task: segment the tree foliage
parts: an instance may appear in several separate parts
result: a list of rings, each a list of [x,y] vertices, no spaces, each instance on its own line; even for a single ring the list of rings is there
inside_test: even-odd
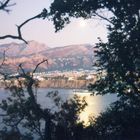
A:
[[[0,105],[1,111],[4,114],[0,114],[2,118],[2,126],[4,127],[1,127],[0,136],[4,139],[5,139],[11,136],[13,139],[30,139],[36,137],[38,137],[38,139],[45,140],[50,140],[69,139],[74,140],[75,135],[80,138],[80,133],[79,129],[83,130],[84,127],[82,122],[79,121],[79,114],[84,110],[87,105],[85,98],[80,98],[80,97],[76,95],[72,98],[65,101],[60,98],[62,97],[59,97],[58,92],[51,92],[46,95],[46,104],[43,108],[40,102],[39,103],[37,97],[37,93],[35,89],[38,85],[37,81],[33,79],[33,74],[31,73],[25,73],[21,65],[20,67],[22,72],[21,74],[16,76],[10,77],[9,81],[6,84],[7,89],[10,90],[10,94],[7,99],[3,99]],[[52,109],[48,107],[47,98],[51,99],[52,101],[52,107],[54,103],[54,106],[55,110]],[[36,66],[35,71],[39,65],[40,63]],[[65,131],[63,132],[65,133],[60,133],[61,130]]]
[[[14,76],[3,73],[4,77],[6,81],[6,87],[11,93],[6,100],[4,98],[0,104],[0,111],[5,114],[0,114],[2,120],[2,124],[0,132],[0,139],[6,140],[10,139],[11,140],[16,140],[22,139],[20,140],[30,139],[30,140],[34,138],[34,134],[38,136],[38,139],[45,140],[74,139],[74,137],[80,137],[80,133],[79,129],[83,129],[83,123],[79,121],[79,114],[83,111],[87,104],[84,97],[83,99],[75,95],[72,99],[64,101],[59,97],[57,92],[52,92],[47,95],[54,102],[55,106],[58,110],[53,111],[49,108],[47,108],[47,102],[46,104],[46,108],[42,108],[41,104],[37,100],[36,94],[37,94],[34,90],[38,85],[37,81],[33,77],[33,75],[41,64],[48,60],[44,60],[37,64],[34,70],[30,73],[26,73],[22,67],[22,64],[19,65],[19,75]],[[46,9],[43,9],[41,13],[33,17],[26,20],[17,27],[17,35],[8,35],[0,36],[0,39],[6,39],[8,38],[17,39],[27,43],[27,42],[22,36],[21,28],[26,24],[32,20],[40,18],[46,19],[48,13]],[[7,12],[9,12],[8,8],[14,4],[10,5],[11,0],[2,0],[0,3],[0,10]],[[1,65],[3,65],[5,60],[5,51],[4,53],[4,59]],[[64,131],[63,135],[59,132],[62,130]]]
[[[36,18],[43,18],[49,17],[54,23],[57,32],[70,22],[70,18],[73,17],[77,18],[82,17],[85,19],[97,17],[108,22],[107,26],[108,32],[108,42],[104,43],[100,38],[98,43],[96,45],[96,54],[98,59],[95,64],[98,69],[99,77],[95,83],[90,85],[89,89],[98,94],[117,93],[120,95],[120,100],[116,102],[105,112],[100,115],[93,124],[86,129],[87,134],[95,133],[96,139],[129,139],[139,137],[140,107],[140,95],[139,97],[140,89],[140,1],[136,0],[64,0],[55,0],[51,5],[49,12],[45,9],[38,15],[24,22],[17,27],[18,35],[2,36],[0,39],[10,38],[19,39],[25,42],[27,42],[22,38],[20,28],[29,21]],[[18,80],[18,86],[11,85],[10,88],[12,95],[7,100],[3,100],[0,107],[4,110],[6,114],[3,114],[5,125],[11,127],[15,131],[11,131],[14,139],[18,138],[20,133],[19,126],[28,129],[32,134],[33,132],[39,135],[42,140],[46,140],[57,139],[57,140],[64,139],[78,140],[83,138],[80,134],[84,129],[82,123],[76,123],[79,118],[79,113],[85,108],[86,104],[85,99],[81,100],[76,96],[69,101],[64,102],[59,98],[57,94],[49,94],[49,97],[52,98],[56,106],[60,109],[58,112],[52,113],[50,109],[46,108],[44,110],[37,101],[35,94],[32,87],[36,85],[32,75],[25,73],[20,64],[22,74],[16,77]],[[0,3],[0,10],[6,11],[6,9],[10,0],[5,0]],[[0,133],[4,140],[12,134],[4,128]],[[104,12],[110,12],[108,17],[104,16]],[[20,78],[25,78],[24,84],[22,84]],[[28,95],[26,96],[23,87],[26,88]],[[26,138],[23,134],[22,139],[28,139]],[[29,138],[31,140],[30,134],[28,134]],[[85,137],[89,138],[93,139],[93,137]]]
[[[100,115],[96,120],[92,129],[96,130],[96,133],[100,139],[105,138],[103,139],[108,139],[115,140],[113,139],[120,140],[134,140],[132,139],[138,140],[140,136],[140,125],[139,127],[140,119],[140,102],[139,104],[140,99],[139,97],[135,97],[131,98],[127,96],[122,96],[121,99],[115,102],[105,111],[100,114]]]
[[[96,45],[96,54],[97,60],[94,66],[97,67],[98,79],[94,84],[90,84],[88,88],[96,94],[117,93],[119,96],[119,100],[111,105],[111,106],[96,119],[90,127],[89,125],[89,131],[95,132],[97,139],[109,139],[113,140],[124,139],[130,140],[135,139],[139,139],[139,132],[140,128],[139,126],[140,122],[139,118],[140,116],[139,112],[140,106],[140,1],[136,0],[71,0],[54,0],[51,6],[51,10],[50,12],[51,18],[54,23],[57,32],[70,22],[71,18],[77,18],[81,17],[85,19],[98,17],[102,20],[107,21],[106,27],[108,30],[108,40],[105,44],[99,37],[99,41]],[[103,12],[108,12],[109,16],[105,16]]]
[[[100,77],[94,85],[90,85],[90,90],[96,91],[98,94],[113,93],[118,93],[122,95],[130,92],[139,95],[140,91],[140,33],[140,2],[136,0],[117,0],[113,1],[105,0],[75,0],[71,1],[67,0],[55,0],[52,4],[50,14],[55,26],[56,30],[57,31],[63,28],[66,24],[70,22],[70,18],[73,17],[77,18],[82,17],[86,19],[91,18],[98,17],[108,22],[107,26],[108,32],[108,42],[104,43],[100,38],[98,43],[96,45],[96,55],[98,59],[95,65],[100,73]],[[110,16],[107,17],[102,14],[106,11],[108,11]]]

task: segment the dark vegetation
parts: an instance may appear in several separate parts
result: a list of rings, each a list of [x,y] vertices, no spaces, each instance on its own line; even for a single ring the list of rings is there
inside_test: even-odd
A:
[[[70,22],[70,17],[75,17],[77,18],[82,17],[86,19],[95,17],[106,21],[108,32],[108,42],[104,43],[100,38],[98,44],[96,44],[96,52],[98,59],[95,64],[96,65],[99,79],[93,84],[89,85],[89,89],[95,94],[101,94],[103,95],[107,93],[118,94],[119,100],[114,103],[96,119],[90,119],[90,125],[84,128],[82,123],[78,122],[80,112],[85,108],[86,104],[85,99],[80,99],[76,96],[69,101],[63,102],[56,93],[51,93],[49,94],[58,108],[63,108],[53,114],[48,108],[42,109],[40,105],[38,104],[32,88],[36,82],[32,79],[32,75],[26,74],[20,64],[20,68],[22,72],[19,78],[24,76],[26,80],[25,85],[28,95],[26,98],[19,79],[19,86],[10,86],[9,88],[12,92],[12,96],[6,100],[2,100],[1,108],[7,113],[3,115],[5,124],[12,128],[11,133],[5,130],[4,128],[0,136],[7,140],[9,135],[15,136],[17,137],[12,139],[26,139],[27,136],[31,137],[33,132],[39,135],[41,140],[49,140],[54,139],[61,140],[65,139],[70,140],[91,140],[95,139],[104,140],[138,140],[140,136],[140,1],[136,0],[116,0],[112,1],[106,0],[54,0],[50,8],[50,12],[45,12],[45,16],[48,16],[54,23],[57,32]],[[18,125],[28,129],[30,134],[22,136],[18,129]],[[1,3],[0,10],[5,10],[7,7],[7,3]],[[105,10],[109,12],[109,16],[104,15]],[[17,38],[23,40],[22,35]],[[44,16],[41,14],[39,18]],[[21,33],[19,29],[19,35]],[[44,124],[44,127],[40,126]],[[12,37],[14,39],[18,39],[13,37]],[[44,121],[44,123],[40,122]]]
[[[46,103],[46,107],[42,107],[39,102],[38,104],[37,97],[37,93],[32,89],[35,89],[36,85],[31,85],[37,83],[32,81],[33,80],[31,76],[27,75],[28,78],[28,76],[32,79],[27,79],[27,84],[25,81],[24,86],[24,91],[22,87],[23,83],[22,86],[19,80],[18,86],[14,86],[16,85],[11,82],[10,85],[8,85],[7,89],[11,91],[11,95],[5,100],[3,100],[0,107],[4,111],[3,118],[3,128],[1,131],[1,137],[3,140],[7,140],[8,139],[13,140],[18,139],[16,140],[25,139],[35,139],[37,138],[43,140],[53,140],[70,139],[74,140],[75,138],[80,140],[81,136],[81,131],[83,131],[84,127],[83,123],[79,121],[79,115],[85,108],[87,104],[85,100],[85,98],[81,98],[76,95],[71,99],[69,100],[63,101],[59,96],[57,91],[55,92],[51,92],[46,94],[46,100],[47,102],[47,98],[51,99],[53,103],[53,108],[51,108],[47,107],[48,104]]]

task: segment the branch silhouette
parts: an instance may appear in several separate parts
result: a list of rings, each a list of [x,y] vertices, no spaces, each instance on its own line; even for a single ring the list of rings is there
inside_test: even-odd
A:
[[[48,13],[46,9],[44,8],[41,13],[33,17],[28,19],[19,25],[15,25],[17,26],[17,35],[8,35],[0,36],[0,40],[9,38],[14,39],[20,40],[26,43],[27,44],[29,43],[23,38],[21,30],[24,25],[31,21],[35,19],[41,19],[39,18],[45,19],[47,17]]]
[[[2,0],[4,1],[1,0],[0,3],[0,10],[2,10],[9,13],[11,10],[8,8],[15,5],[16,3],[9,4],[10,2],[10,0]]]

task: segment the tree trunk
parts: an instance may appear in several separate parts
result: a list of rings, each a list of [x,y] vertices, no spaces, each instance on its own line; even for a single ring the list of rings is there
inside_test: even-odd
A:
[[[45,133],[44,140],[51,140],[52,139],[51,136],[51,120],[49,116],[47,116],[45,123]]]

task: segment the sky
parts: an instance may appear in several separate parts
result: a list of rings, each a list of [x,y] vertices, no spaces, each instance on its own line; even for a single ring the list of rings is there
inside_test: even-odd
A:
[[[34,40],[47,45],[50,47],[56,47],[69,45],[76,44],[94,44],[98,42],[98,37],[101,37],[102,40],[105,41],[107,40],[106,35],[107,37],[107,32],[104,21],[92,19],[86,20],[84,20],[81,18],[77,19],[72,19],[71,23],[66,26],[65,28],[60,31],[56,33],[55,34],[55,29],[52,21],[48,21],[47,19],[44,20],[40,19],[36,19],[26,24],[22,29],[22,34],[25,40]],[[27,19],[39,14],[42,10],[44,8],[48,9],[52,0],[11,0],[11,3],[16,3],[16,5],[12,7],[10,7],[11,11],[8,15],[7,13],[1,11],[0,14],[0,36],[8,34],[17,34],[16,25],[19,25]],[[20,42],[16,40],[7,39],[5,40],[0,40],[0,44],[12,42]]]

